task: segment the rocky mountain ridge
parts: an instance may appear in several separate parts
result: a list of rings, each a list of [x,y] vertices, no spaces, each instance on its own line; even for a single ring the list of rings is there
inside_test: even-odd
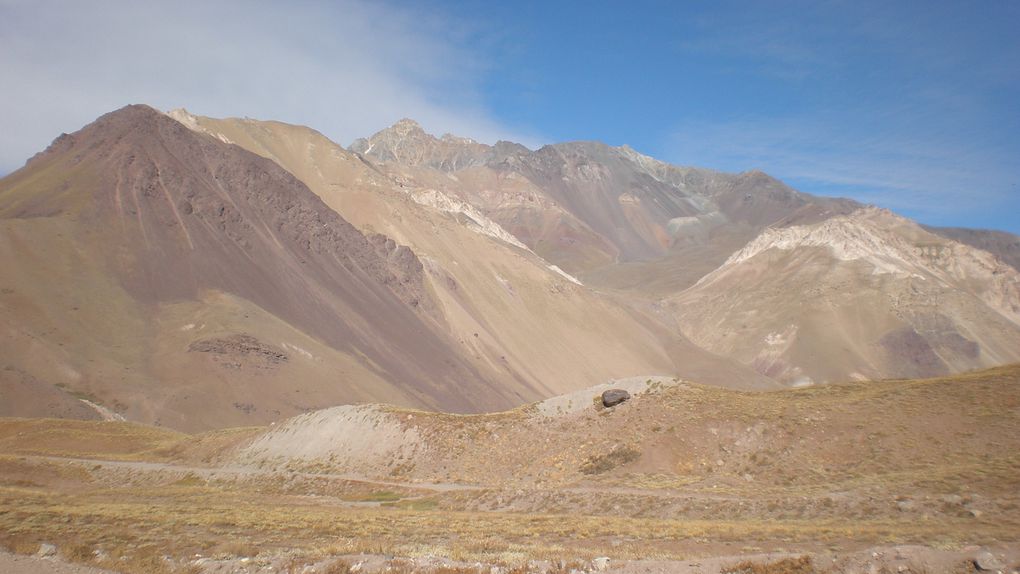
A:
[[[1003,235],[926,228],[882,210],[798,191],[759,171],[731,174],[667,164],[631,149],[590,142],[555,144],[533,150],[503,141],[491,146],[451,135],[435,138],[409,119],[344,149],[313,129],[268,121],[206,118],[178,110],[166,114],[132,105],[62,138],[0,183],[0,264],[11,271],[0,284],[0,315],[7,326],[0,355],[3,414],[126,418],[190,429],[262,423],[313,409],[366,401],[467,412],[504,408],[635,374],[669,376],[745,390],[863,379],[941,375],[1020,360],[1020,275],[1010,264],[1020,243]]]
[[[625,146],[615,148],[596,142],[559,143],[493,160],[492,149],[470,144],[479,153],[461,167],[444,157],[464,157],[450,139],[441,144],[418,127],[409,139],[400,128],[385,129],[368,140],[387,148],[415,149],[414,157],[431,157],[429,162],[404,162],[397,156],[376,154],[371,144],[360,151],[386,169],[411,173],[424,180],[431,171],[435,186],[476,206],[538,253],[580,277],[586,284],[622,291],[626,299],[656,306],[667,323],[711,352],[736,359],[763,374],[789,383],[830,381],[865,377],[934,375],[1020,360],[1011,348],[1016,338],[1020,277],[1010,263],[1020,250],[1004,235],[931,229],[851,200],[819,197],[799,192],[760,171],[731,174],[667,164]],[[825,346],[804,341],[813,336]],[[816,304],[829,310],[807,311]]]

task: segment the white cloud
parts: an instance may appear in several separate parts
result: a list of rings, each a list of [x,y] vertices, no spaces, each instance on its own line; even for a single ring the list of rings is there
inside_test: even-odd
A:
[[[0,96],[4,130],[0,130],[0,173],[16,168],[60,133],[73,131],[104,113],[131,103],[146,103],[164,110],[183,106],[198,114],[217,116],[245,116],[310,125],[344,145],[405,117],[412,117],[432,131],[454,133],[489,142],[501,138],[531,141],[495,121],[477,94],[477,83],[486,71],[483,64],[451,30],[463,26],[448,16],[375,2],[344,0],[333,2],[177,2],[0,0],[0,66],[5,81]]]

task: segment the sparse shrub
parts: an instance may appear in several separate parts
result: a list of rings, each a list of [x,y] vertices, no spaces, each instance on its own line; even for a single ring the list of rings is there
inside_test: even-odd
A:
[[[246,541],[240,540],[235,540],[218,545],[215,549],[214,555],[231,558],[256,557],[259,553],[259,549]]]
[[[28,535],[22,534],[15,535],[0,531],[0,548],[16,554],[33,554],[38,550],[40,543],[37,539]]]
[[[351,571],[351,565],[344,560],[336,560],[323,568],[322,573],[325,574],[349,574]]]
[[[92,545],[82,543],[75,543],[61,549],[61,553],[66,560],[73,562],[85,563],[92,562],[95,558]]]
[[[483,571],[481,567],[471,566],[440,565],[433,570],[433,574],[482,574]]]
[[[121,572],[132,574],[176,574],[176,569],[172,563],[166,560],[155,547],[147,546],[130,553],[124,553],[115,559],[112,557],[120,553],[113,553],[103,566],[114,568]]]
[[[801,556],[796,558],[785,558],[773,562],[761,563],[749,561],[743,561],[731,566],[725,567],[721,570],[721,574],[813,574],[817,573],[809,556]]]
[[[190,472],[173,483],[174,486],[190,487],[203,485],[207,482],[197,475],[191,472]]]
[[[580,471],[585,474],[600,474],[639,459],[641,452],[629,447],[618,447],[605,454],[591,456],[580,466]]]

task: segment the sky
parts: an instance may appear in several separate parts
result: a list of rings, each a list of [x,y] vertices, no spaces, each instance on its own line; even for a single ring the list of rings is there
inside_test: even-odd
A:
[[[409,116],[435,134],[452,133],[491,143],[503,138],[533,147],[561,141],[598,140],[614,145],[626,144],[666,162],[738,172],[758,168],[805,192],[849,197],[886,207],[929,224],[989,228],[1020,232],[1020,3],[1014,0],[950,1],[705,1],[627,2],[523,1],[252,1],[0,0],[0,174],[13,171],[62,132],[72,132],[104,113],[130,103],[146,103],[165,110],[183,107],[200,115],[253,117],[310,125],[343,145]]]

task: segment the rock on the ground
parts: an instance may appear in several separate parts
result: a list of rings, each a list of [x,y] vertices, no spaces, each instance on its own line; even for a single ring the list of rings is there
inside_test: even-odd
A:
[[[41,557],[51,557],[56,555],[57,549],[55,545],[47,543],[42,543],[37,551],[36,556]]]
[[[628,391],[621,389],[609,389],[611,390],[604,391],[601,396],[603,405],[608,408],[613,407],[628,400],[632,397]]]
[[[592,563],[593,569],[597,571],[601,571],[605,570],[608,566],[610,559],[604,556],[592,559]]]
[[[975,556],[974,561],[975,566],[980,570],[985,571],[1001,571],[1005,569],[1005,564],[989,551],[985,550],[980,552]]]

